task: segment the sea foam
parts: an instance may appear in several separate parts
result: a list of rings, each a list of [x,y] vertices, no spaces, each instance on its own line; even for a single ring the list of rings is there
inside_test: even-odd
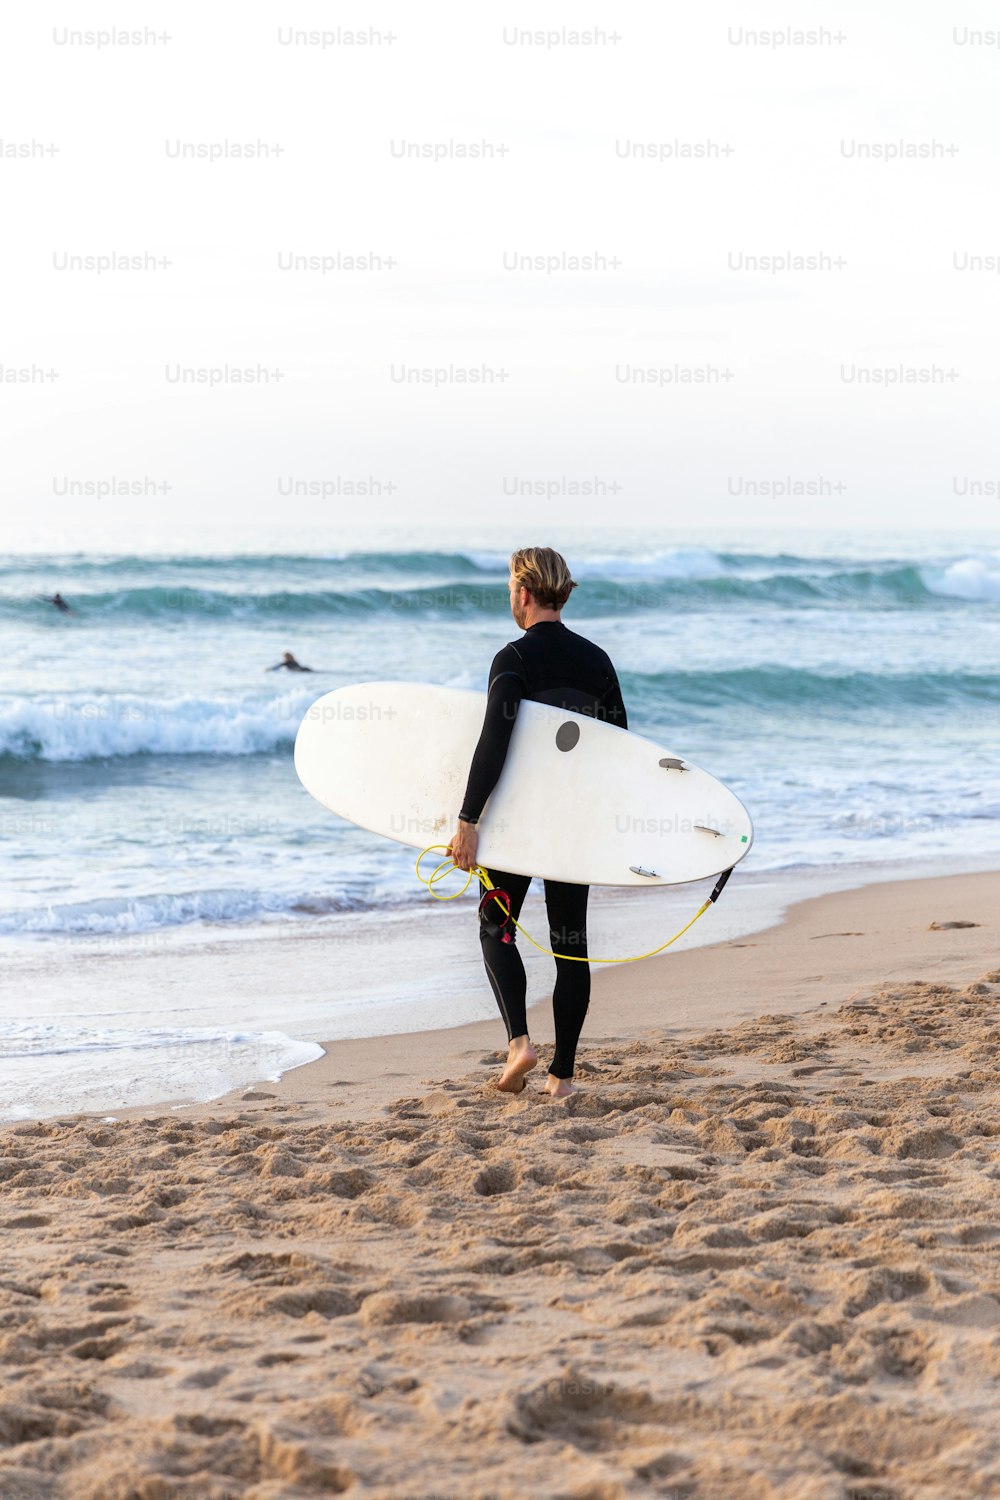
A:
[[[146,754],[173,755],[253,755],[292,743],[302,717],[318,693],[293,691],[269,697],[254,693],[241,698],[182,696],[153,699],[134,694],[67,694],[56,697],[16,698],[0,703],[0,755],[57,762]]]

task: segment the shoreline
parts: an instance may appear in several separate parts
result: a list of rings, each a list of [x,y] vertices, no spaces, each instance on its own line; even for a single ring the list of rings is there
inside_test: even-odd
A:
[[[766,926],[643,961],[593,970],[591,1003],[578,1050],[578,1064],[586,1064],[587,1052],[611,1041],[638,1042],[651,1030],[679,1041],[709,1026],[733,1026],[767,1013],[793,1015],[846,1002],[848,991],[875,981],[904,980],[940,971],[950,980],[970,981],[1000,961],[995,915],[1000,872],[983,872],[884,879],[793,901]],[[6,1131],[31,1119],[135,1121],[156,1115],[200,1121],[233,1110],[292,1110],[297,1119],[320,1117],[330,1109],[337,1120],[373,1119],[403,1095],[478,1067],[485,1082],[498,1071],[507,1040],[491,995],[492,1014],[455,1026],[326,1039],[320,1057],[284,1071],[279,1079],[259,1078],[202,1101],[176,1097],[151,1104],[52,1113],[0,1122]],[[529,1088],[540,1089],[552,1045],[551,988],[528,1006],[529,1027],[541,1060],[529,1078]],[[929,930],[933,922],[970,921],[975,926]],[[576,1081],[585,1087],[579,1066]]]

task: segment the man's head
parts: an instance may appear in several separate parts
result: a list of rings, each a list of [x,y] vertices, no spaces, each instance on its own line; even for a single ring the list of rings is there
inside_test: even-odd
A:
[[[562,555],[550,548],[533,547],[518,549],[510,557],[509,588],[512,614],[518,626],[523,629],[540,620],[558,619],[560,611],[576,584]]]

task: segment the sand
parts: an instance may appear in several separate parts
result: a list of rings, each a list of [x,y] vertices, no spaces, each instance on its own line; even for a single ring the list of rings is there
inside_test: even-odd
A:
[[[747,939],[598,974],[578,1065],[579,1094],[558,1103],[540,1091],[552,1041],[547,1005],[529,1012],[543,1060],[521,1096],[497,1094],[500,1022],[336,1045],[322,1061],[209,1105],[15,1124],[0,1130],[0,1494],[7,1500],[229,1500],[345,1494],[390,1500],[662,1497],[755,1500],[957,1500],[1000,1493],[1000,1279],[997,876],[899,882],[800,903],[781,925]]]

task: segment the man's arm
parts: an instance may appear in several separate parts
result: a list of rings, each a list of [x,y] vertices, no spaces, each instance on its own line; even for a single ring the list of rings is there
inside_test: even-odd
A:
[[[612,666],[610,670],[612,680],[601,700],[605,719],[609,722],[623,729],[628,729],[627,716],[617,676]]]
[[[505,761],[518,708],[526,687],[522,664],[515,648],[509,645],[497,654],[493,662],[483,726],[473,758],[459,818],[462,822],[476,823],[488,798],[497,784]]]

